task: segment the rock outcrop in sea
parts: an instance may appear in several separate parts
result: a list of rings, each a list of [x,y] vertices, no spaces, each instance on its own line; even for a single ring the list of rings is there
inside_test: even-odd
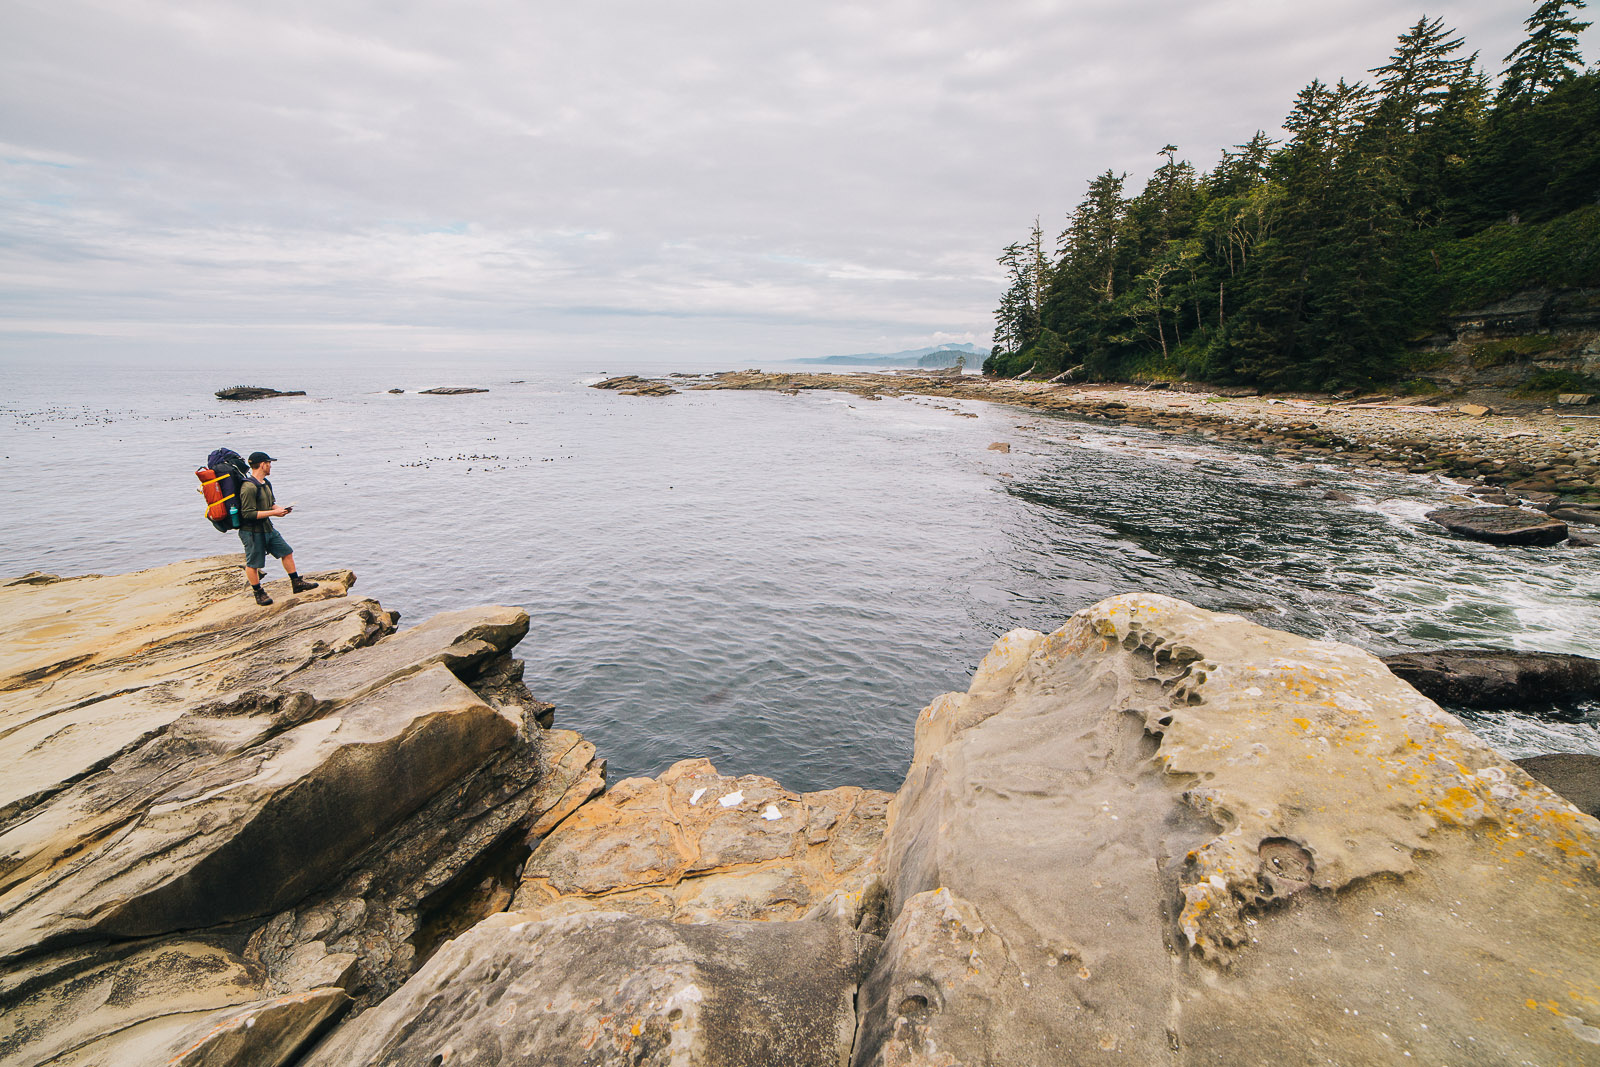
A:
[[[1301,639],[1154,594],[1123,594],[1077,613],[1056,633],[1010,632],[984,657],[967,692],[942,695],[918,716],[913,765],[896,795],[846,787],[799,795],[764,777],[723,775],[703,759],[605,787],[603,762],[524,687],[513,651],[529,622],[518,608],[466,608],[402,631],[377,602],[350,596],[348,571],[317,575],[324,588],[261,611],[242,594],[233,556],[114,577],[25,576],[0,586],[0,694],[0,1061],[7,1064],[404,1065],[485,1064],[831,1066],[1310,1063],[1593,1063],[1600,1059],[1600,824],[1498,754],[1370,655],[1342,644]]]

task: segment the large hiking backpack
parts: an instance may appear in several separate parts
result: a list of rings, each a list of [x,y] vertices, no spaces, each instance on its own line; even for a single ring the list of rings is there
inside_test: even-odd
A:
[[[219,448],[208,455],[207,466],[196,469],[195,474],[200,483],[199,491],[203,493],[206,503],[205,516],[219,532],[229,532],[239,528],[238,495],[245,479],[249,477],[249,467],[238,453],[226,448]]]

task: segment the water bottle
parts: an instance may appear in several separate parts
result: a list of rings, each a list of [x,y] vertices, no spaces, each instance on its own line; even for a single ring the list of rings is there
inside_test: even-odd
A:
[[[236,529],[240,528],[239,510],[237,505],[229,505],[229,514],[230,524],[232,528]]]

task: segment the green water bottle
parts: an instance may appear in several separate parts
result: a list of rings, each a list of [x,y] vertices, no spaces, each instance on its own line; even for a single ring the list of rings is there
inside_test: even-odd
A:
[[[229,505],[229,512],[230,524],[232,528],[236,529],[240,528],[239,510],[237,505]]]

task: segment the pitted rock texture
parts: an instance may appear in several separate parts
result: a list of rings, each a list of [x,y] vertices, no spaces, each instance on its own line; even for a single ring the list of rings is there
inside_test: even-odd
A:
[[[531,696],[509,651],[528,629],[521,609],[490,607],[447,613],[401,633],[378,604],[344,596],[353,574],[317,575],[324,588],[263,609],[242,593],[237,557],[218,557],[122,576],[63,579],[38,574],[0,586],[0,616],[16,639],[0,651],[0,758],[8,768],[0,812],[0,1062],[10,1064],[271,1064],[291,1062],[342,1011],[366,1006],[401,984],[439,944],[509,903],[528,833],[562,818],[603,786],[603,765],[576,734],[542,729],[552,709]]]
[[[547,914],[599,908],[688,923],[722,919],[782,920],[799,918],[828,899],[853,916],[877,871],[873,856],[880,846],[889,794],[852,787],[802,794],[789,793],[769,778],[720,776],[708,759],[683,760],[656,779],[625,779],[582,807],[538,844],[526,865],[514,905],[517,910],[546,909]]]
[[[1600,825],[1528,777],[1363,651],[1299,638],[1154,595],[1124,595],[1082,611],[1051,636],[1021,630],[1005,636],[980,666],[968,693],[945,695],[919,717],[914,764],[891,809],[885,873],[892,923],[884,951],[864,984],[856,1064],[1239,1063],[1243,1048],[1251,1062],[1593,1063],[1600,1057],[1600,865]]]
[[[569,914],[536,921],[515,912],[492,917],[443,949],[389,1000],[337,1030],[308,1057],[303,1067],[430,1067],[444,1063],[491,1064],[535,1063],[552,1067],[680,1067],[836,1067],[847,1060],[854,1035],[853,1000],[862,960],[862,940],[837,916],[790,922],[723,922],[704,925],[675,923],[612,912]]]

